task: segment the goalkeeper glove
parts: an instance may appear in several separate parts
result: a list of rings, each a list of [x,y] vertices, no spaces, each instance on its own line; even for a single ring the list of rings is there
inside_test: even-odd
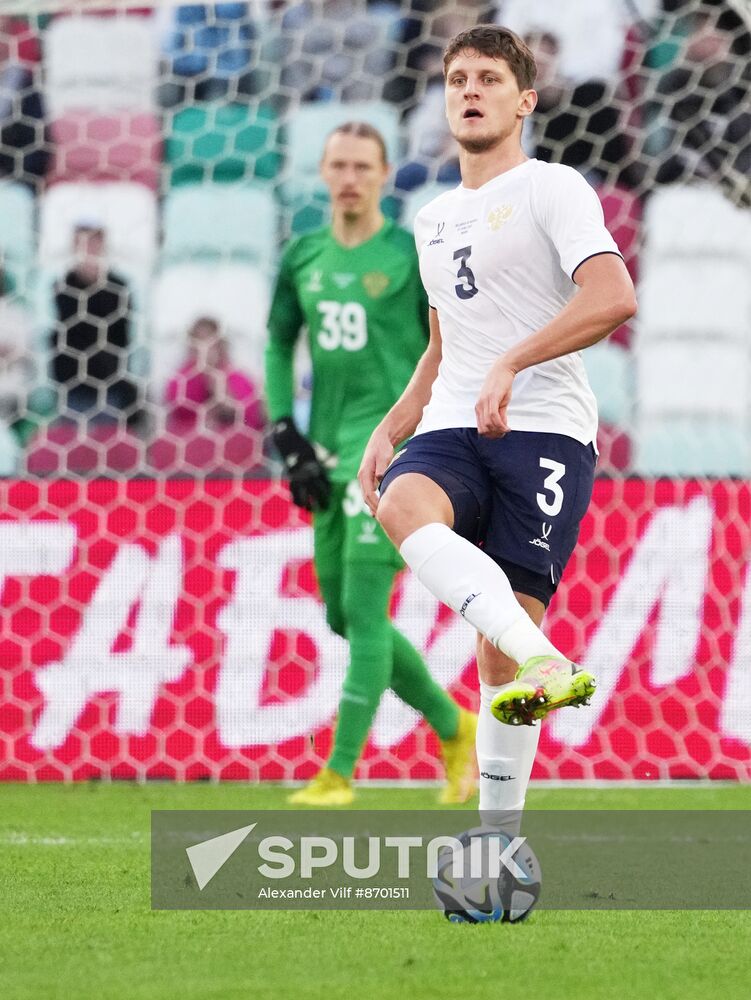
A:
[[[297,428],[292,418],[286,417],[275,422],[272,429],[272,439],[283,460],[287,473],[293,501],[296,505],[307,511],[322,511],[328,509],[331,492],[331,483],[324,467],[318,458],[312,444]]]

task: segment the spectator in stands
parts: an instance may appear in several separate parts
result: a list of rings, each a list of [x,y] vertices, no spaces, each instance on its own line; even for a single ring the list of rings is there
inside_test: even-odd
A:
[[[167,414],[166,436],[152,447],[151,464],[160,469],[217,474],[245,474],[263,470],[263,440],[266,423],[261,396],[253,380],[232,363],[228,343],[217,320],[211,316],[201,316],[194,321],[188,333],[188,350],[186,358],[166,387]]]
[[[193,429],[198,423],[218,429],[240,425],[259,432],[263,431],[265,423],[261,398],[252,380],[232,364],[226,339],[222,335],[219,322],[214,317],[202,316],[195,320],[188,333],[188,355],[177,373],[167,385],[166,398],[170,408],[170,424],[181,429]]]
[[[49,158],[44,121],[44,109],[39,83],[40,66],[22,58],[14,18],[3,15],[0,19],[0,176],[9,176],[36,189],[46,174]]]
[[[51,378],[58,387],[60,413],[64,415],[81,414],[88,418],[106,418],[117,420],[122,416],[132,425],[140,416],[137,387],[127,373],[131,341],[131,299],[129,287],[124,279],[108,268],[106,234],[103,224],[95,218],[81,218],[75,227],[73,238],[74,263],[72,268],[54,287],[56,322],[51,338]]]

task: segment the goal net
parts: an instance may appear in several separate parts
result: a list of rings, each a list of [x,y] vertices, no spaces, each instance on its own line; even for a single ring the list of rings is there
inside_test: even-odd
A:
[[[751,532],[751,11],[745,0],[501,0],[495,5],[435,0],[255,0],[249,3],[123,5],[5,0],[0,31],[0,779],[50,780],[94,777],[290,779],[310,777],[326,758],[347,658],[346,644],[327,630],[311,564],[312,538],[308,519],[292,506],[266,433],[262,363],[270,290],[285,241],[325,223],[329,207],[317,170],[325,134],[345,120],[364,119],[381,129],[393,168],[382,208],[408,229],[422,204],[459,182],[456,149],[443,117],[442,49],[456,31],[491,19],[524,36],[537,57],[539,104],[522,137],[528,155],[573,166],[592,183],[639,292],[639,317],[584,354],[601,413],[599,477],[580,543],[546,620],[554,642],[598,675],[598,695],[589,711],[559,713],[544,726],[536,778],[749,778],[751,769],[751,579],[745,570]],[[433,674],[468,707],[478,703],[473,632],[404,573],[394,594],[394,621],[425,654]],[[357,774],[374,779],[432,779],[440,775],[435,738],[408,708],[386,695]],[[296,415],[305,424],[311,381],[304,352],[298,363]]]

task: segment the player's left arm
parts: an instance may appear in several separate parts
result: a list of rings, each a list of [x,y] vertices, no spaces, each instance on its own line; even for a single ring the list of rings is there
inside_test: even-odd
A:
[[[637,306],[633,284],[621,257],[614,252],[597,253],[576,267],[573,278],[580,290],[552,321],[511,348],[494,363],[485,380],[475,408],[479,433],[492,438],[502,436],[508,431],[507,410],[511,397],[513,380],[519,372],[533,366],[586,348],[598,342],[635,315]]]

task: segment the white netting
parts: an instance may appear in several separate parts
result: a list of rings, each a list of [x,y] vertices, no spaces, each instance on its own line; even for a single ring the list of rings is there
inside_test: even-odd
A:
[[[286,499],[265,434],[261,360],[271,282],[283,241],[326,220],[326,196],[316,174],[323,136],[344,119],[364,118],[382,129],[395,168],[383,207],[408,227],[420,205],[458,179],[457,155],[442,114],[441,50],[455,31],[492,18],[523,33],[538,57],[540,103],[523,139],[529,154],[573,165],[592,181],[639,289],[640,317],[584,356],[602,410],[600,481],[579,551],[551,613],[551,626],[571,655],[596,658],[603,692],[597,713],[549,726],[538,767],[549,775],[747,774],[751,687],[744,670],[747,625],[742,602],[751,468],[751,14],[744,0],[501,0],[497,6],[429,0],[258,0],[248,3],[99,10],[100,4],[6,3],[0,21],[0,472],[4,502],[0,720],[6,776],[106,773],[288,777],[306,774],[325,753],[345,652],[326,631],[314,596],[307,530]],[[471,637],[407,579],[396,604],[400,623],[429,653],[435,673],[472,703]],[[378,776],[434,775],[434,745],[390,699],[382,709],[362,773]],[[258,578],[276,595],[273,613],[260,605]]]

